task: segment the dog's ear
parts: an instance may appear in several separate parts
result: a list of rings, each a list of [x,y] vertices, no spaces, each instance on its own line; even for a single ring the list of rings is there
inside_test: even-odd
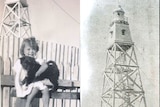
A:
[[[23,58],[20,58],[20,61],[23,68],[27,70],[28,66],[28,63],[25,57],[21,57]]]

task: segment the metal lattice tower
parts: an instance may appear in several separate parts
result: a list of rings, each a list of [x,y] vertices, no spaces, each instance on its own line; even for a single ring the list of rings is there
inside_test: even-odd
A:
[[[26,0],[6,0],[5,3],[3,15],[2,20],[0,31],[0,36],[2,37],[13,36],[18,38],[23,37],[30,37],[32,35],[31,30],[31,26],[29,18],[28,8],[28,4],[27,4]]]
[[[102,91],[101,100],[101,107],[147,107],[145,99],[144,92],[142,85],[141,77],[134,47],[134,43],[132,41],[129,29],[128,19],[124,16],[124,12],[122,8],[119,6],[120,7],[113,12],[114,18],[110,26],[110,34],[108,46],[107,51],[106,63],[106,67],[104,73],[103,87]]]

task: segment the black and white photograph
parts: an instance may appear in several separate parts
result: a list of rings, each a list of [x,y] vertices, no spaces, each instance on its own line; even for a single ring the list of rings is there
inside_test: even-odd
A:
[[[79,50],[80,44],[80,0],[67,0],[67,2],[63,0],[0,0],[0,20],[1,24],[0,31],[0,61],[1,83],[1,107],[80,107],[80,48]]]
[[[1,78],[0,103],[1,107],[160,107],[159,91],[160,87],[159,70],[159,0],[0,0],[0,68]]]
[[[81,0],[81,4],[80,8],[81,12],[80,16],[81,16],[81,57],[81,100],[82,98],[81,105],[83,107],[159,107],[159,1],[157,0]]]

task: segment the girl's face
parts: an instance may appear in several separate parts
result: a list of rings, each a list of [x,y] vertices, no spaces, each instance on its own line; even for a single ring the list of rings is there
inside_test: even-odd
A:
[[[24,50],[24,54],[25,56],[34,57],[36,56],[36,50],[32,48],[29,44],[25,44]]]

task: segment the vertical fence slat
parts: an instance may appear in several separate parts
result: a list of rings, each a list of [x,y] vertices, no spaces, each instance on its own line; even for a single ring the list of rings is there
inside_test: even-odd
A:
[[[20,38],[18,38],[18,53],[17,54],[19,55],[17,55],[19,59],[20,55],[20,48],[21,44],[20,41],[21,43]]]
[[[9,43],[9,53],[8,53],[11,60],[11,65],[12,67],[14,63],[13,62],[13,37],[9,37],[8,41]],[[12,71],[11,69],[10,73],[10,74],[14,74],[11,72]]]
[[[79,59],[79,52],[78,48],[75,48],[74,58],[74,62],[73,71],[74,75],[73,73],[74,80],[79,80],[79,64],[78,59],[79,61],[78,57]]]
[[[62,69],[60,61],[61,57],[61,45],[60,43],[57,47],[56,58],[56,63],[59,69],[60,73],[60,74],[59,78],[62,79]]]
[[[55,47],[55,61],[57,64],[57,56],[58,52],[57,54],[58,50],[58,44],[56,44]]]
[[[67,67],[66,74],[66,79],[69,80],[71,79],[70,73],[71,71],[71,47],[68,46],[67,55],[67,62],[66,69]]]
[[[47,59],[46,50],[47,52],[46,45],[47,43],[44,41],[43,44],[43,58],[41,59],[47,60]]]
[[[44,49],[44,42],[42,40],[41,51],[41,58],[44,59],[44,53],[43,55]]]
[[[37,41],[39,48],[39,50],[37,54],[37,58],[42,58],[42,41]]]
[[[2,56],[2,52],[4,51],[2,49],[3,45],[2,47],[3,43],[3,38],[1,34],[0,35],[0,56]],[[1,32],[0,31],[0,33],[1,33]]]
[[[52,52],[53,47],[53,43],[51,41],[50,46],[50,60],[54,60],[52,59],[53,55],[53,50]]]
[[[9,52],[9,48],[8,37],[4,39],[4,51],[3,49],[4,53],[4,58],[3,56],[4,60],[4,73],[2,74],[6,75],[10,75],[10,69],[11,71],[10,67],[11,68],[10,66],[11,64],[8,52]],[[9,92],[10,94],[10,88],[6,87],[4,87],[3,90],[3,100],[4,98],[3,103],[3,107],[9,107],[10,105],[9,106],[10,101],[10,97]]]
[[[65,73],[64,68],[64,55],[65,51],[65,47],[64,44],[61,48],[62,52],[61,50],[61,65],[62,75],[62,79],[64,79],[64,71]]]
[[[4,50],[3,52],[4,48],[4,37],[1,37],[1,47],[0,45],[1,49],[0,51],[2,51],[0,53],[2,54],[0,54],[3,58]]]
[[[47,42],[47,48],[46,46],[47,50],[47,60],[51,60],[52,51],[51,50],[51,43],[49,42]]]
[[[0,72],[2,76],[4,69],[4,62],[2,57],[0,55],[0,70],[2,72]],[[0,96],[1,100],[1,107],[3,107],[3,87],[1,87],[1,98]]]
[[[13,49],[14,44],[13,46],[14,41],[14,37],[12,36],[10,36],[8,40],[9,44],[9,54],[8,52],[11,64],[10,66],[12,67],[14,65],[13,61],[14,63],[13,58],[14,60],[13,55],[14,52]],[[12,99],[10,95],[10,107],[15,107],[15,104],[16,98],[12,97]],[[12,68],[10,71],[10,75],[14,75],[13,71],[12,73]],[[17,51],[17,50],[16,49],[16,51]]]
[[[13,55],[14,60],[13,58],[15,64],[16,60],[20,57],[18,56],[19,54],[19,43],[20,45],[18,38],[14,37],[14,55],[13,53],[14,57]]]
[[[52,60],[56,62],[56,57],[57,45],[56,43],[52,43]]]
[[[73,56],[72,60],[73,58],[72,65],[72,80],[77,80],[76,75],[77,74],[76,67],[76,48],[74,46],[73,50],[72,54],[73,52],[73,54],[72,58]]]
[[[18,50],[19,54],[18,58],[21,57],[20,50],[22,43],[24,39],[20,38],[22,39],[19,39],[19,46]]]
[[[77,50],[77,61],[78,73],[78,77],[77,78],[80,82],[80,75],[81,77],[80,72],[80,67],[79,69],[80,65],[80,59],[79,61],[80,57],[79,47]]]
[[[0,73],[2,76],[4,69],[4,62],[2,56],[0,56]]]
[[[50,60],[49,59],[48,54],[48,42],[46,42],[45,47],[46,48],[45,51],[46,61]]]
[[[67,79],[67,71],[68,67],[67,69],[68,57],[68,46],[65,46],[64,61],[64,79]]]

